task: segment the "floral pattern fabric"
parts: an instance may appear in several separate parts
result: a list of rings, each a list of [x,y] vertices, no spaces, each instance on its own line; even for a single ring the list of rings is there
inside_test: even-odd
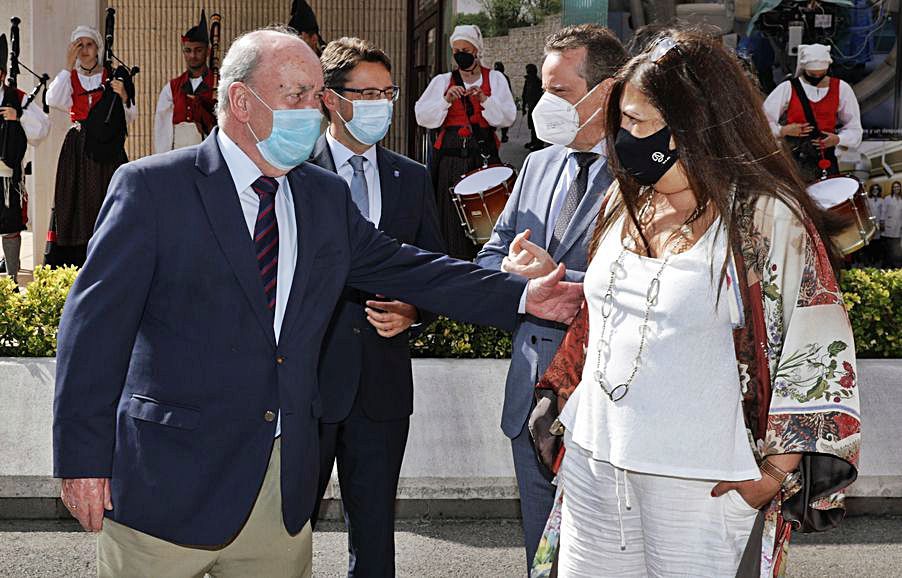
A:
[[[737,199],[733,218],[741,240],[733,249],[727,275],[727,293],[734,324],[734,343],[745,418],[753,451],[759,460],[771,454],[798,452],[810,456],[811,474],[840,476],[826,485],[843,489],[856,478],[860,447],[860,419],[856,362],[852,331],[826,249],[812,223],[799,217],[787,204],[773,197],[763,196],[752,199]],[[583,308],[537,388],[554,389],[561,407],[581,380],[588,326]],[[783,518],[783,503],[802,487],[798,485],[776,497],[767,509],[761,555],[761,578],[784,576],[792,525]],[[560,505],[564,497],[560,487],[533,569],[533,578],[549,577],[556,554],[560,527]],[[826,495],[812,494],[808,508],[826,511],[844,507],[842,489]],[[841,459],[845,468],[818,468],[818,463]],[[605,204],[612,207],[617,198],[616,187],[612,187]]]

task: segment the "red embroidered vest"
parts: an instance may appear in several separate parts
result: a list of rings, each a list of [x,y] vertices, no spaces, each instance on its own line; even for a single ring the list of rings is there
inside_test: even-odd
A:
[[[831,76],[827,95],[819,101],[810,103],[819,129],[823,132],[836,133],[837,115],[839,104],[839,79]],[[808,123],[801,102],[794,89],[787,112],[787,124],[803,124]]]
[[[476,125],[486,128],[490,128],[489,123],[482,117],[482,105],[476,97],[469,96],[465,98],[470,100],[474,111],[473,115],[468,119],[464,99],[460,98],[453,101],[448,111],[442,128],[437,138],[434,146],[437,150],[441,148],[445,132],[448,127],[465,127],[469,125]],[[481,90],[486,97],[490,97],[492,93],[490,78],[490,69],[485,67],[481,67],[482,81]],[[453,82],[453,75],[449,80],[446,90],[452,86]]]
[[[173,110],[172,121],[173,125],[185,122],[199,122],[207,134],[215,123],[213,112],[215,106],[216,96],[212,89],[214,81],[212,73],[207,70],[196,90],[193,89],[187,71],[170,81],[170,87],[173,99]]]
[[[91,109],[100,101],[102,94],[102,89],[86,91],[80,82],[77,71],[72,69],[70,78],[72,89],[72,104],[70,108],[70,117],[71,121],[76,122],[84,121],[87,117]],[[101,76],[102,80],[101,87],[107,78],[107,71],[104,69]]]

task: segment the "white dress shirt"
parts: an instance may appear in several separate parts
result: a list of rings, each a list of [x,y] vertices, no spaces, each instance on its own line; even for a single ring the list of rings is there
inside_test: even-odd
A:
[[[451,72],[435,75],[415,105],[415,114],[417,123],[424,128],[440,128],[444,122],[451,105],[445,100],[444,95],[451,81]],[[510,127],[516,119],[517,109],[507,81],[502,73],[492,70],[489,75],[491,94],[482,104],[482,115],[488,124],[496,128]],[[482,86],[482,76],[475,83],[464,83],[467,89],[477,86]]]
[[[279,186],[275,200],[275,209],[279,232],[279,255],[277,267],[277,291],[273,325],[276,342],[279,343],[280,332],[296,266],[298,250],[298,239],[296,219],[292,193],[287,176],[276,177]],[[247,226],[249,237],[253,237],[259,206],[259,197],[250,187],[263,173],[254,163],[222,130],[217,130],[217,138],[219,146],[235,186]],[[280,436],[280,413],[276,429],[276,436]]]
[[[72,93],[71,70],[61,70],[46,89],[47,105],[69,113],[72,106]],[[96,74],[89,76],[84,75],[79,72],[78,77],[83,88],[87,91],[95,90],[101,86],[102,80],[102,74]],[[137,103],[132,105],[124,107],[126,122],[130,124],[138,117]]]
[[[578,163],[572,153],[583,152],[566,147],[567,159],[554,190],[546,224],[545,248],[549,244],[553,235],[555,223],[560,212],[571,184],[578,174],[579,170]],[[607,159],[605,142],[601,141],[589,151],[599,154],[599,158],[590,165],[589,170],[587,194],[600,171]]]
[[[367,149],[362,155],[366,160],[363,165],[369,199],[368,220],[378,227],[380,223],[382,206],[381,190],[376,150],[375,145]],[[357,154],[348,148],[332,136],[330,127],[325,133],[326,137],[338,175],[342,177],[350,186],[354,171],[348,160]]]
[[[838,146],[854,149],[860,145],[863,134],[860,117],[860,108],[852,87],[844,81],[839,80],[839,104],[837,112],[837,135],[839,139]],[[789,81],[784,81],[769,94],[764,103],[763,107],[774,136],[779,137],[781,125],[779,121],[784,112],[788,109],[792,94],[792,87]],[[823,99],[829,93],[829,85],[820,89],[801,79],[800,83],[810,102],[815,103]]]
[[[172,150],[173,130],[172,116],[174,107],[174,101],[171,89],[171,82],[167,82],[161,91],[157,103],[154,121],[154,154],[156,154]],[[194,92],[201,83],[204,77],[200,76],[195,78],[188,78]]]

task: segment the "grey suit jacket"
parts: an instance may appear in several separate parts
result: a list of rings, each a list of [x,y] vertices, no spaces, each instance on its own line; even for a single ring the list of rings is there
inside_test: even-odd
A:
[[[509,245],[517,234],[528,228],[532,231],[531,240],[544,247],[548,222],[548,216],[553,194],[566,161],[567,152],[565,147],[556,145],[532,153],[527,157],[503,212],[495,226],[491,238],[477,255],[476,262],[481,266],[500,270],[502,260],[508,253]],[[521,431],[531,408],[534,386],[546,369],[558,348],[566,330],[565,326],[526,315],[521,317],[513,336],[512,358],[507,378],[501,427],[508,437],[516,437]],[[566,263],[568,281],[582,282],[587,267],[588,247],[603,197],[612,180],[606,162],[587,191],[554,254],[554,261]]]

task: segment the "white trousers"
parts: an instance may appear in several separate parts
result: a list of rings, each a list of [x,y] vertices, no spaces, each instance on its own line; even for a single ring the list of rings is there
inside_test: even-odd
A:
[[[589,453],[569,440],[558,480],[564,491],[558,566],[560,578],[583,577],[670,577],[677,576],[731,577],[735,575],[758,512],[750,506],[734,490],[716,499],[709,495],[716,482],[638,473],[621,470],[606,462],[593,459]]]

